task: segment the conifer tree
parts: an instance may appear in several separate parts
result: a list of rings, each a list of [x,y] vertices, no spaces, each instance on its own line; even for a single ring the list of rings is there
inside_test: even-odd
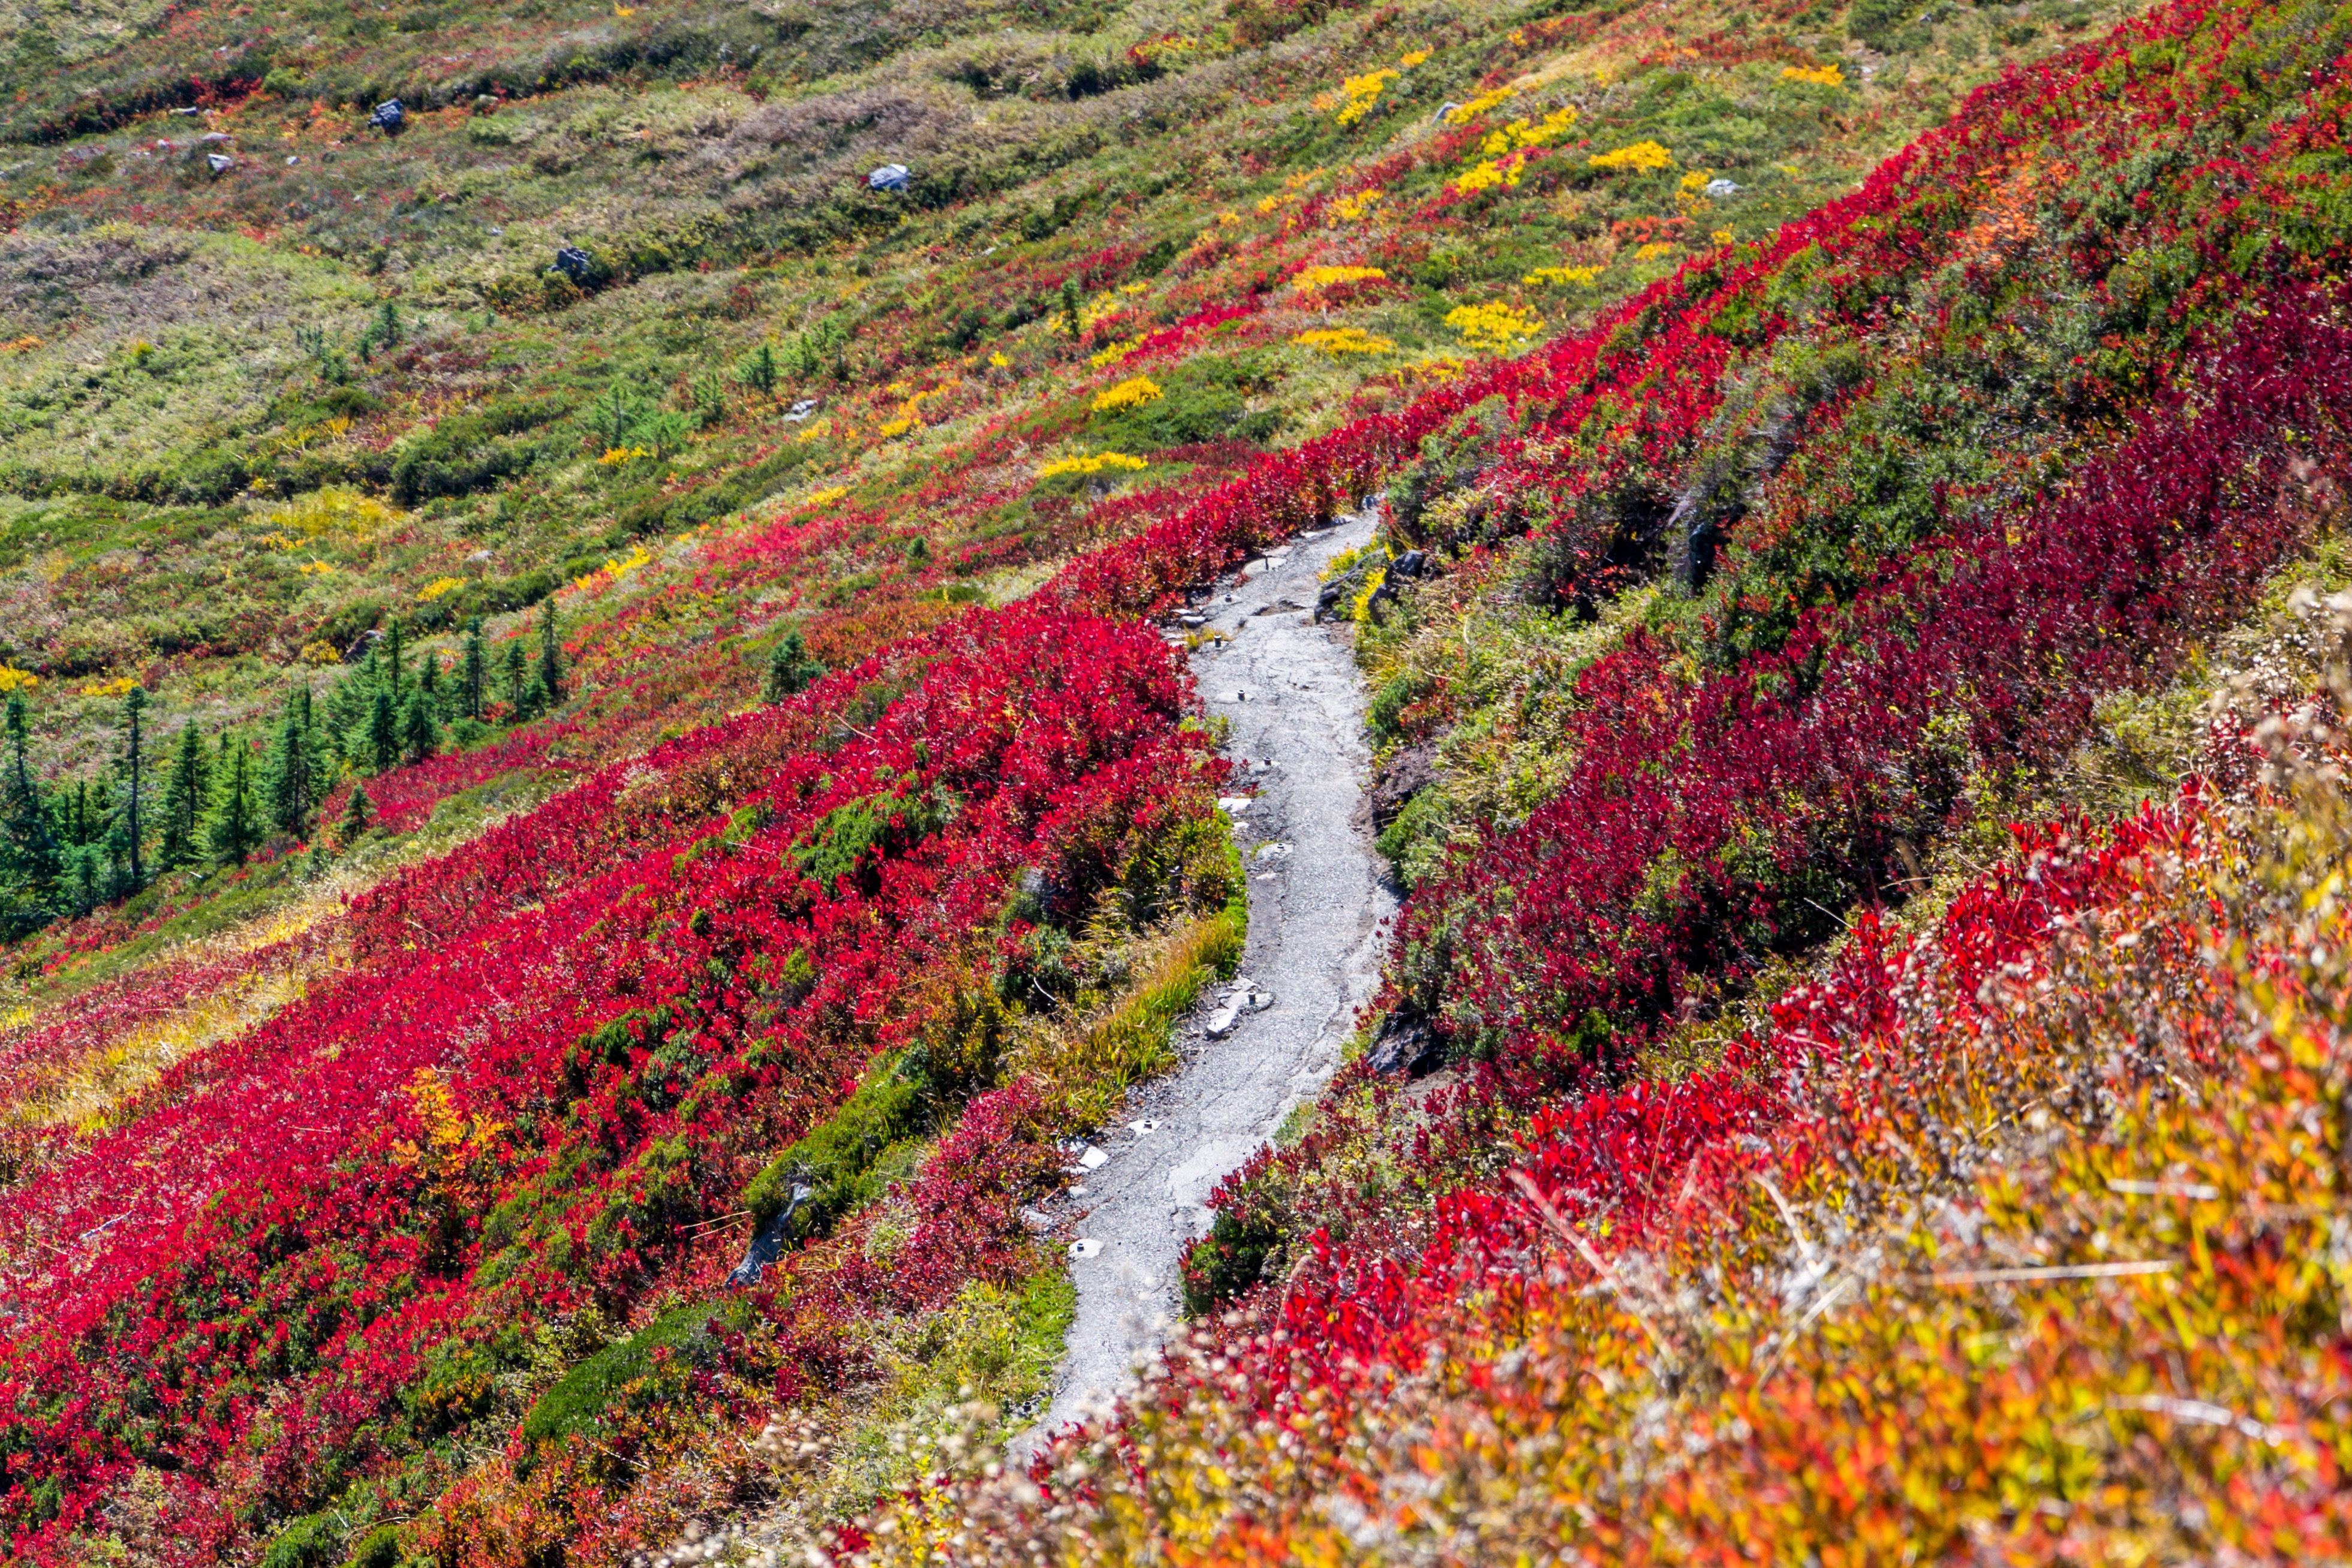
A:
[[[480,720],[484,707],[486,678],[486,657],[480,618],[476,615],[468,621],[458,679],[458,711],[466,717]]]
[[[0,922],[9,940],[26,934],[46,922],[55,897],[61,862],[48,808],[28,759],[28,714],[21,694],[11,693],[5,712],[6,757],[0,776],[0,894],[10,894],[0,905]]]
[[[440,699],[440,677],[442,674],[437,655],[427,649],[420,656],[417,668],[417,688],[430,705],[437,708]]]
[[[419,690],[412,693],[402,716],[400,730],[400,742],[405,761],[411,765],[419,763],[433,756],[436,748],[437,728],[425,693]]]
[[[517,718],[529,717],[533,710],[533,689],[527,672],[527,657],[520,637],[509,642],[504,658],[504,684],[512,716]]]
[[[537,672],[540,703],[544,708],[551,709],[560,704],[563,696],[562,655],[554,605],[551,600],[542,603],[541,613],[541,643]]]
[[[807,654],[803,634],[796,628],[788,632],[771,653],[762,694],[769,703],[778,703],[803,690],[825,673],[824,664]]]
[[[362,782],[354,780],[337,828],[337,842],[347,851],[367,831],[373,818],[373,806]]]
[[[264,779],[268,821],[278,831],[299,839],[306,835],[311,811],[320,792],[306,713],[308,688],[305,685],[289,697]]]
[[[388,690],[379,687],[374,694],[367,731],[367,758],[373,770],[379,773],[388,771],[399,763],[399,739],[392,696]]]
[[[202,827],[210,771],[202,739],[194,723],[184,726],[164,787],[161,805],[162,834],[158,858],[159,869],[169,870],[192,862],[200,855]]]
[[[121,859],[127,869],[129,891],[135,892],[145,884],[144,842],[149,824],[147,808],[148,781],[143,751],[142,715],[148,700],[144,688],[134,684],[125,695],[122,712],[123,749],[120,761],[123,784],[120,823]]]
[[[400,623],[395,621],[388,628],[383,642],[383,665],[381,678],[396,711],[403,705],[405,679],[404,658]]]
[[[224,737],[224,756],[214,807],[207,824],[208,850],[215,862],[243,865],[261,840],[261,823],[249,777],[248,748]]]

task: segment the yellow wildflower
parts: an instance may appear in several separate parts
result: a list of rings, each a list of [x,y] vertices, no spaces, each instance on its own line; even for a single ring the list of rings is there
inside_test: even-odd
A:
[[[107,697],[119,696],[128,693],[138,682],[134,676],[125,675],[111,680],[89,683],[80,687],[78,694],[84,697]]]
[[[1522,282],[1528,285],[1572,285],[1589,287],[1594,286],[1603,268],[1598,266],[1539,267],[1526,275]]]
[[[605,465],[616,465],[654,455],[651,448],[641,446],[615,446],[606,450],[599,459],[600,464]]]
[[[430,602],[465,586],[465,579],[453,576],[442,576],[425,585],[417,593],[417,600],[422,602]]]
[[[1102,368],[1118,362],[1140,345],[1141,339],[1135,339],[1111,344],[1090,357],[1089,363],[1095,368]]]
[[[1841,68],[1834,62],[1816,68],[1804,68],[1791,65],[1783,68],[1780,78],[1784,81],[1836,89],[1843,87],[1844,82]]]
[[[1003,370],[1011,368],[1013,362],[1001,351],[992,351],[987,361],[994,369]]]
[[[29,689],[38,684],[38,677],[30,672],[16,668],[5,663],[0,663],[0,694],[8,694]]]
[[[1419,66],[1431,57],[1432,51],[1426,48],[1408,52],[1401,57],[1400,64],[1402,68],[1410,68]]]
[[[1476,97],[1446,111],[1445,119],[1449,124],[1464,125],[1488,110],[1516,96],[1517,89],[1507,85]]]
[[[1635,260],[1647,261],[1673,254],[1678,247],[1671,242],[1658,241],[1643,245],[1635,251]]]
[[[1383,198],[1383,193],[1378,190],[1370,190],[1356,194],[1338,197],[1331,204],[1330,210],[1335,220],[1340,222],[1355,222],[1365,218]]]
[[[1339,89],[1340,103],[1335,118],[1336,123],[1343,127],[1352,125],[1362,120],[1375,104],[1388,83],[1396,79],[1401,72],[1392,68],[1385,68],[1346,78]]]
[[[836,486],[814,491],[803,498],[803,505],[814,507],[828,506],[844,498],[850,493],[847,486]]]

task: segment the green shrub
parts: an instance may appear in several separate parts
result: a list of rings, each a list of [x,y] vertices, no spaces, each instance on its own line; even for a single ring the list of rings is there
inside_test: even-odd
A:
[[[568,1436],[588,1430],[634,1385],[656,1371],[662,1361],[673,1358],[693,1367],[705,1367],[717,1360],[718,1345],[709,1332],[709,1322],[724,1312],[724,1304],[700,1301],[674,1307],[643,1330],[587,1357],[538,1399],[519,1427],[525,1457],[517,1469],[526,1472],[542,1448],[560,1445]],[[656,1351],[671,1352],[670,1357],[657,1357]]]
[[[774,1158],[745,1188],[742,1202],[751,1211],[755,1233],[764,1232],[790,1203],[794,1186],[803,1183],[814,1190],[794,1213],[786,1235],[794,1243],[820,1234],[872,1194],[871,1169],[885,1148],[917,1128],[920,1118],[921,1084],[896,1071],[883,1071],[861,1087],[830,1117]]]
[[[261,1568],[328,1568],[341,1559],[343,1549],[342,1531],[333,1512],[323,1511],[299,1517],[278,1531],[261,1558]]]

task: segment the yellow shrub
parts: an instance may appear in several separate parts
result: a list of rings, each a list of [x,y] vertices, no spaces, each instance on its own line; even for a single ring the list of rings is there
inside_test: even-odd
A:
[[[1845,85],[1841,68],[1835,62],[1816,68],[1787,67],[1782,70],[1780,79],[1790,82],[1831,88],[1840,88]]]
[[[1588,161],[1591,167],[1606,171],[1656,172],[1671,167],[1675,161],[1671,153],[1657,141],[1645,140],[1607,152],[1591,155]]]
[[[464,586],[466,579],[451,576],[444,576],[436,579],[420,589],[416,596],[419,601],[429,602]]]
[[[1339,197],[1332,202],[1330,209],[1335,220],[1340,222],[1355,222],[1365,218],[1383,198],[1383,193],[1376,189],[1351,195]]]
[[[1524,276],[1523,282],[1528,285],[1540,285],[1593,287],[1603,268],[1597,266],[1557,267],[1538,268]]]
[[[848,487],[844,485],[818,489],[811,493],[803,498],[803,505],[814,507],[828,506],[845,497],[849,492]]]
[[[1447,111],[1444,117],[1449,124],[1462,125],[1517,95],[1515,88],[1506,86],[1476,97]]]
[[[1331,286],[1361,281],[1383,280],[1388,277],[1384,269],[1377,267],[1333,265],[1308,267],[1295,277],[1294,281],[1301,292],[1314,292]]]
[[[1335,356],[1354,353],[1382,353],[1395,350],[1396,343],[1387,338],[1367,333],[1354,326],[1338,329],[1308,330],[1295,336],[1292,341]]]
[[[1458,307],[1449,312],[1444,321],[1460,333],[1466,346],[1476,351],[1505,352],[1541,332],[1546,323],[1540,318],[1506,303],[1495,303]]]
[[[1340,103],[1334,120],[1341,127],[1352,125],[1362,120],[1377,101],[1387,84],[1398,78],[1400,72],[1393,68],[1383,68],[1370,73],[1346,78],[1339,89]]]
[[[1090,405],[1095,413],[1103,413],[1140,406],[1159,399],[1163,395],[1160,388],[1149,378],[1139,376],[1118,383],[1097,395]]]
[[[1053,460],[1042,465],[1037,472],[1037,478],[1045,479],[1070,474],[1092,475],[1109,470],[1141,470],[1149,465],[1146,459],[1115,452],[1107,452],[1090,455],[1079,455]]]
[[[0,695],[28,690],[38,684],[38,677],[31,673],[0,662]]]

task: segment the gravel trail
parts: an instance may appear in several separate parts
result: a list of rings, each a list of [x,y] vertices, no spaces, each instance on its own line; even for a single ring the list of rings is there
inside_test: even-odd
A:
[[[1234,817],[1249,881],[1250,930],[1240,976],[1252,983],[1263,1010],[1244,1010],[1222,1040],[1205,1032],[1225,990],[1206,996],[1177,1041],[1186,1059],[1178,1073],[1141,1087],[1097,1146],[1107,1158],[1084,1175],[1066,1206],[1078,1302],[1053,1403],[1021,1447],[1103,1406],[1125,1388],[1179,1314],[1179,1259],[1209,1225],[1205,1201],[1216,1184],[1262,1145],[1294,1107],[1313,1096],[1336,1069],[1357,1012],[1377,984],[1383,950],[1380,927],[1396,905],[1370,839],[1361,687],[1342,630],[1312,622],[1319,570],[1339,550],[1370,542],[1375,519],[1366,512],[1255,559],[1196,611],[1233,641],[1204,644],[1192,661],[1207,707],[1231,723],[1225,751],[1237,768],[1234,791],[1256,797]]]

